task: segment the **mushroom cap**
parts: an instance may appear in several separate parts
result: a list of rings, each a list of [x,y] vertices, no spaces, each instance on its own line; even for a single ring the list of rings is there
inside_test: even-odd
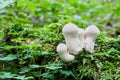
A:
[[[63,31],[63,35],[68,35],[66,34],[70,35],[68,34],[74,34],[72,35],[76,34],[74,35],[78,34],[78,28],[75,24],[71,23],[66,24],[63,28],[62,33]]]
[[[62,54],[67,53],[67,46],[65,44],[61,43],[57,46],[56,52],[57,50],[58,54]]]
[[[91,36],[89,35],[94,36],[98,36],[100,33],[99,29],[94,25],[91,25],[87,27],[85,31],[87,36],[88,35]]]

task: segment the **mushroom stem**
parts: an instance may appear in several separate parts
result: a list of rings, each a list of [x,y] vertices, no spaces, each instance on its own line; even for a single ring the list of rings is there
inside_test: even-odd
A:
[[[85,38],[84,40],[85,36],[85,32],[84,29],[80,28],[79,27],[79,31],[78,34],[81,46],[81,48],[85,48],[85,40],[84,42]]]
[[[57,51],[61,59],[65,62],[69,62],[74,60],[75,58],[73,55],[69,54],[68,50],[67,52],[67,46],[64,44],[62,43],[57,46]]]

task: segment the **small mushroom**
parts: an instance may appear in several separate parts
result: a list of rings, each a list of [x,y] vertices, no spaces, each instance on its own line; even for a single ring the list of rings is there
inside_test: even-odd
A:
[[[85,39],[85,50],[89,52],[89,53],[93,53],[94,51],[95,40],[96,38],[100,33],[99,29],[94,25],[91,25],[87,27],[85,31],[85,36],[86,34]]]
[[[69,62],[74,60],[76,58],[72,55],[68,53],[70,52],[67,51],[67,46],[65,44],[61,43],[57,46],[57,51],[61,59],[65,62]]]
[[[85,38],[84,40],[85,36],[85,32],[84,29],[80,28],[79,27],[79,31],[78,34],[81,46],[81,48],[85,48],[85,40],[84,42]]]
[[[80,50],[81,52],[82,50],[80,42],[78,35],[78,28],[75,24],[69,23],[64,26],[62,31],[65,38],[66,44],[68,48],[69,52],[75,55],[79,54]]]

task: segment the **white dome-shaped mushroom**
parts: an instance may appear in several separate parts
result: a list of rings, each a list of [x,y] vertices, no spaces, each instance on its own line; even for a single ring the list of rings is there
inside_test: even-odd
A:
[[[83,49],[85,46],[85,40],[84,42],[85,38],[84,40],[85,36],[85,32],[84,29],[80,28],[79,29],[78,34],[81,46]]]
[[[62,43],[57,46],[57,51],[60,57],[63,61],[68,62],[72,61],[76,58],[72,55],[68,53],[70,52],[67,51],[67,46],[64,44]]]
[[[71,53],[75,55],[76,55],[82,50],[80,42],[78,35],[78,28],[75,24],[69,23],[67,24],[63,27],[63,31],[62,31],[65,38],[66,44],[68,48],[68,49],[70,52]]]
[[[94,51],[94,46],[96,37],[100,34],[100,32],[98,28],[94,25],[91,25],[87,27],[85,31],[85,36],[86,34],[85,39],[85,47],[86,51],[90,52],[91,53],[95,52]]]

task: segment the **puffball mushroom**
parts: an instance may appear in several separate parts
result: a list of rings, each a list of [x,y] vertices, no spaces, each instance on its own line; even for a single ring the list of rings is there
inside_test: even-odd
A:
[[[69,54],[68,50],[67,52],[67,46],[64,44],[62,43],[57,46],[57,51],[61,59],[65,62],[69,62],[74,60],[75,58],[73,55]]]
[[[78,32],[78,36],[80,41],[81,47],[84,48],[85,46],[85,40],[84,42],[85,38],[84,40],[85,36],[85,32],[84,29],[80,28],[78,29],[79,31]]]
[[[91,53],[95,52],[94,51],[95,40],[96,38],[100,33],[99,29],[94,25],[91,25],[87,27],[85,31],[86,36],[85,37],[85,50]]]
[[[78,28],[75,24],[69,23],[64,26],[62,31],[65,38],[66,44],[68,48],[69,52],[75,55],[76,55],[82,50],[80,42],[78,35]]]

